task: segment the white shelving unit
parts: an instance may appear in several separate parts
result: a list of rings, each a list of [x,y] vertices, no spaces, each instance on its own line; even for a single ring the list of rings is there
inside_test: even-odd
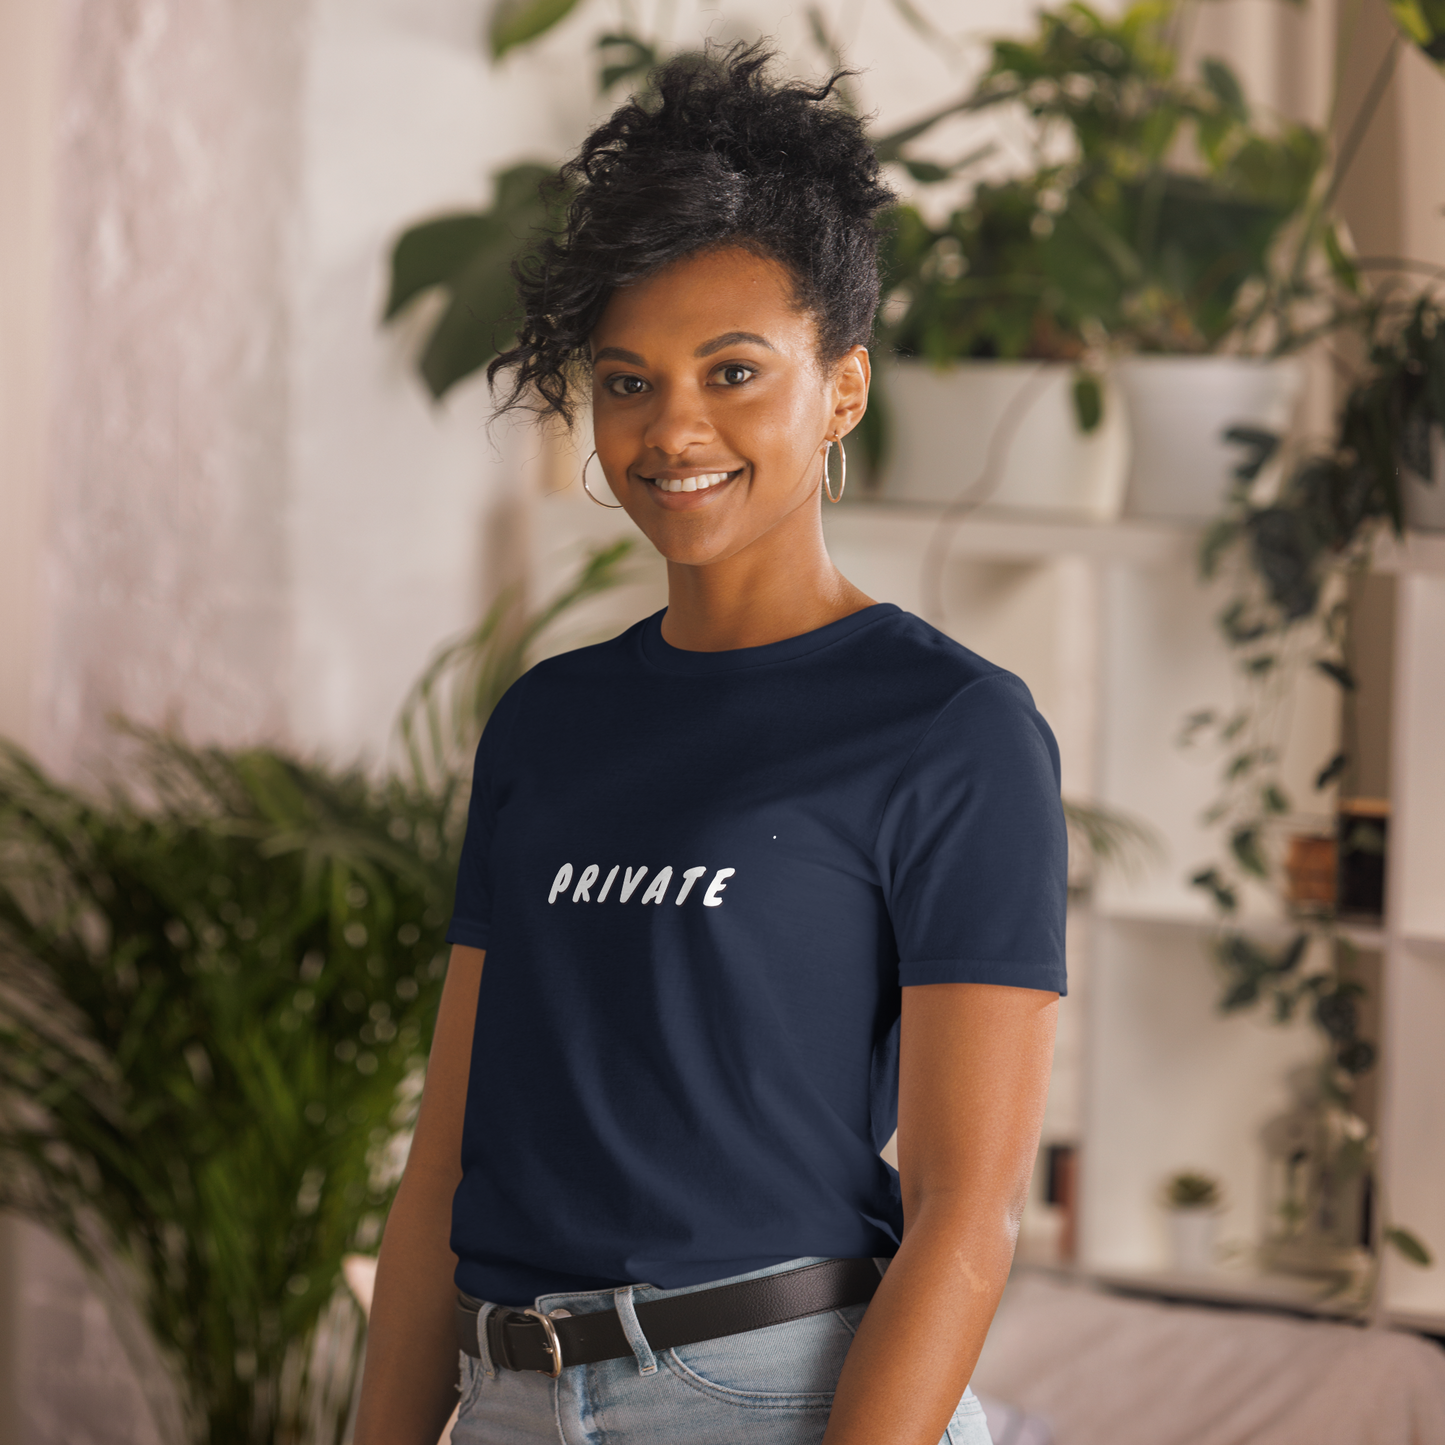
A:
[[[1063,1010],[1044,1140],[1082,1146],[1078,1268],[1115,1285],[1329,1313],[1334,1307],[1306,1285],[1236,1269],[1193,1284],[1168,1274],[1159,1184],[1177,1168],[1201,1168],[1222,1178],[1229,1207],[1223,1237],[1244,1247],[1264,1234],[1262,1124],[1288,1106],[1287,1073],[1319,1058],[1319,1035],[1304,1020],[1281,1028],[1256,1015],[1220,1016],[1218,979],[1208,955],[1210,911],[1186,878],[1220,846],[1198,818],[1214,795],[1220,757],[1178,745],[1182,720],[1200,707],[1229,707],[1235,686],[1230,661],[1214,629],[1218,602],[1196,580],[1196,535],[1191,529],[1126,520],[1104,524],[985,509],[948,522],[948,544],[937,587],[924,587],[925,569],[937,560],[941,508],[862,501],[824,509],[829,546],[840,569],[869,594],[926,615],[925,593],[941,594],[946,615],[930,619],[966,645],[1025,678],[1060,741],[1066,795],[1095,800],[1145,821],[1161,839],[1162,857],[1131,875],[1104,875],[1090,905],[1070,911],[1071,997]],[[1384,1218],[1407,1223],[1445,1257],[1445,537],[1419,536],[1382,557],[1398,584],[1388,918],[1383,927],[1352,930],[1357,948],[1380,955],[1383,1002],[1378,1114]],[[628,526],[567,486],[540,499],[533,517],[533,575],[551,586],[585,540],[615,537]],[[1284,774],[1295,798],[1308,799],[1319,764],[1336,750],[1339,695],[1327,680],[1306,678],[1298,691]],[[1445,1333],[1445,1265],[1424,1272],[1387,1258],[1381,1296],[1387,1318]],[[600,607],[631,617],[666,600],[660,567],[654,564],[632,596],[607,600]],[[1250,906],[1259,927],[1289,927],[1261,898]]]

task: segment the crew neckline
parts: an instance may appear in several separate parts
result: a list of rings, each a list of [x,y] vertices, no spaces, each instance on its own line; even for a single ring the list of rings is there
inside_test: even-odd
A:
[[[771,665],[792,660],[829,646],[870,625],[901,613],[902,609],[891,603],[876,603],[816,629],[768,644],[744,648],[715,651],[698,651],[676,648],[663,638],[660,627],[666,608],[644,620],[640,638],[642,652],[648,663],[674,674],[701,676]]]

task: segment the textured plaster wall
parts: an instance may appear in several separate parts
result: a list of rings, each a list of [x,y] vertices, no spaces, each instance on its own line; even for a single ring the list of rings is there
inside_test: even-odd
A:
[[[144,722],[172,722],[197,737],[231,740],[284,733],[289,644],[285,518],[288,406],[286,289],[298,174],[296,132],[305,7],[294,0],[70,0],[61,116],[53,457],[49,498],[48,615],[40,688],[42,752],[63,770],[106,748],[106,714],[116,709]]]
[[[450,0],[315,0],[301,104],[299,238],[291,284],[291,482],[285,525],[293,627],[288,693],[293,733],[299,741],[345,755],[382,752],[400,701],[437,641],[473,622],[507,570],[495,544],[518,528],[535,442],[500,426],[489,433],[485,387],[474,379],[434,405],[410,369],[427,307],[392,329],[380,330],[390,244],[399,230],[417,217],[486,203],[491,171],[522,156],[556,157],[568,149],[586,121],[588,95],[577,56],[568,86],[568,67],[487,69],[478,46],[481,6]],[[566,36],[563,56],[581,48]]]

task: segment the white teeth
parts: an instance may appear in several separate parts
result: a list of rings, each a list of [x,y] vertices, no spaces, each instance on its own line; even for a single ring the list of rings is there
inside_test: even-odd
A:
[[[710,473],[684,478],[652,478],[653,483],[660,489],[672,493],[704,490],[726,481],[731,473],[726,472]]]

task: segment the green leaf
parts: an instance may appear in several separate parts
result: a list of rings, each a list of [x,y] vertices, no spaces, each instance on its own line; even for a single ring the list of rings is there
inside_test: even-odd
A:
[[[1315,788],[1322,791],[1342,775],[1348,764],[1347,754],[1338,751],[1315,777]]]
[[[1221,1011],[1226,1013],[1234,1012],[1249,1006],[1258,1000],[1261,988],[1255,979],[1241,979],[1231,986],[1219,1004]]]
[[[1225,111],[1240,122],[1248,122],[1249,108],[1241,85],[1233,70],[1223,61],[1214,57],[1207,57],[1201,61],[1200,70],[1206,85]]]
[[[1258,753],[1251,750],[1237,755],[1231,759],[1225,770],[1224,777],[1227,782],[1232,782],[1243,776],[1254,768],[1259,759]]]
[[[542,193],[543,186],[556,178],[557,172],[555,167],[535,162],[522,162],[500,172],[494,177],[495,199],[492,213],[502,220],[517,223],[531,223],[533,213],[540,213],[546,205]],[[554,205],[557,197],[548,197]]]
[[[1240,525],[1232,519],[1221,519],[1211,524],[1206,531],[1199,547],[1198,564],[1201,577],[1205,580],[1211,580],[1217,573],[1220,560],[1229,547],[1240,536]]]
[[[500,233],[499,223],[490,215],[479,213],[461,213],[421,223],[405,231],[393,247],[391,262],[391,283],[383,319],[390,320],[412,299],[425,290],[448,283],[459,269],[480,249],[494,242]]]
[[[1356,296],[1361,295],[1361,283],[1358,269],[1353,259],[1347,255],[1339,238],[1337,227],[1334,222],[1329,222],[1322,231],[1322,243],[1329,266],[1338,284],[1349,293]]]
[[[903,159],[902,164],[912,179],[924,184],[935,184],[948,180],[952,174],[952,169],[931,161]]]
[[[1238,481],[1249,482],[1256,480],[1266,464],[1275,456],[1281,445],[1281,437],[1276,433],[1253,427],[1231,426],[1222,435],[1226,442],[1241,447],[1246,454],[1233,470],[1233,475]]]
[[[1237,907],[1238,899],[1235,891],[1220,874],[1217,868],[1211,867],[1194,875],[1190,880],[1192,885],[1209,892],[1215,905],[1225,914],[1233,913]]]
[[[1287,975],[1297,968],[1304,956],[1309,943],[1309,934],[1299,933],[1283,951],[1271,966],[1270,972],[1277,975]]]
[[[1343,662],[1326,658],[1319,658],[1314,661],[1315,668],[1332,679],[1346,692],[1354,692],[1357,688],[1356,679]]]
[[[488,41],[493,60],[499,59],[510,50],[534,39],[551,29],[570,14],[579,0],[496,0],[488,23]]]
[[[657,65],[659,57],[655,46],[627,32],[604,34],[596,43],[596,48],[606,57],[612,52],[599,74],[599,92],[604,94],[621,81],[639,74],[644,74]]]
[[[1103,418],[1104,404],[1102,386],[1098,376],[1086,370],[1078,369],[1074,377],[1072,395],[1076,421],[1082,434],[1090,434],[1098,428]]]
[[[1389,1226],[1383,1232],[1383,1239],[1406,1259],[1423,1269],[1433,1266],[1433,1255],[1424,1243],[1412,1232],[1400,1226]]]
[[[1445,67],[1445,5],[1439,0],[1389,0],[1389,9],[1398,27],[1436,63]]]
[[[484,367],[511,338],[509,322],[516,312],[517,300],[510,264],[516,244],[510,240],[479,253],[451,285],[451,300],[428,339],[418,366],[433,396],[439,400],[452,386]]]
[[[1191,713],[1186,717],[1177,740],[1180,746],[1192,746],[1200,732],[1216,724],[1218,714],[1212,709],[1201,709]]]
[[[1268,866],[1261,848],[1258,832],[1254,827],[1246,826],[1235,831],[1230,838],[1230,850],[1236,860],[1245,871],[1259,878],[1266,878],[1268,874]]]
[[[1290,808],[1290,801],[1286,794],[1275,784],[1271,783],[1265,786],[1261,791],[1261,804],[1265,812],[1276,815],[1287,814]]]

